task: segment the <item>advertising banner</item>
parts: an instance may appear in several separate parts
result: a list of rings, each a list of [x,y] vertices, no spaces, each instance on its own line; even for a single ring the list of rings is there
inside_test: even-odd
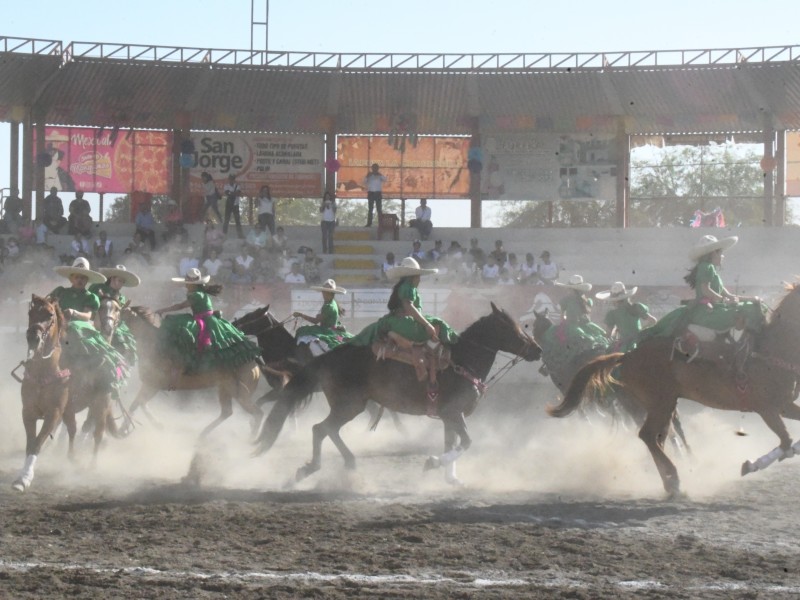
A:
[[[483,199],[504,200],[613,199],[616,195],[617,162],[615,137],[608,134],[575,134],[528,133],[524,134],[500,134],[484,136],[481,184]]]
[[[467,167],[467,160],[470,138],[450,137],[418,137],[415,145],[407,141],[403,151],[397,149],[388,136],[337,136],[337,159],[341,166],[337,174],[337,196],[343,198],[365,198],[367,194],[364,180],[372,163],[378,163],[381,173],[388,178],[383,187],[383,195],[387,198],[469,198],[469,173]]]
[[[129,193],[137,191],[166,195],[170,191],[172,134],[168,132],[158,131],[117,131],[106,129],[49,126],[45,128],[45,155],[37,160],[37,164],[45,163],[45,190],[55,187],[60,191],[78,191],[112,193]]]
[[[226,183],[229,175],[234,173],[244,195],[256,197],[262,185],[269,185],[272,197],[319,197],[323,194],[324,140],[323,136],[307,135],[292,135],[195,132],[191,138],[195,148],[193,165],[190,171],[190,184],[192,193],[202,194],[201,173],[208,172],[219,188]]]
[[[800,197],[800,132],[794,131],[786,133],[786,196]]]

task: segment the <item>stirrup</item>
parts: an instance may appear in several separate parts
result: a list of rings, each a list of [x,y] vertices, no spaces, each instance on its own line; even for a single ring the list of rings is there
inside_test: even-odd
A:
[[[434,418],[438,418],[438,406],[439,392],[438,385],[435,387],[428,387],[426,394],[427,398],[427,402],[426,413],[428,417]]]

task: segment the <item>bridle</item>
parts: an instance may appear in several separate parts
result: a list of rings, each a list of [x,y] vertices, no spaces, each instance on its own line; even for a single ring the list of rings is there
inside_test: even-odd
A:
[[[44,360],[51,358],[53,354],[60,346],[60,342],[57,338],[53,339],[50,332],[57,326],[57,314],[54,310],[47,319],[35,322],[29,325],[26,335],[33,331],[42,331],[38,337],[39,341],[38,348],[32,352],[29,348],[29,358],[38,358]],[[49,353],[45,354],[37,354],[45,348],[48,341],[51,341],[52,346]],[[29,307],[29,311],[35,307],[32,302]]]

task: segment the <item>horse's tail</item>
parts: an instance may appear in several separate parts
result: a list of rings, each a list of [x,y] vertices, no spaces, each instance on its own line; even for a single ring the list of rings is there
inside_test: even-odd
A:
[[[287,418],[310,400],[311,395],[317,388],[321,369],[323,365],[324,354],[308,364],[293,377],[286,386],[280,389],[273,389],[264,398],[265,403],[275,399],[275,404],[268,416],[255,443],[257,447],[254,457],[267,452],[275,442]]]
[[[606,389],[615,383],[611,373],[621,363],[624,353],[614,353],[601,356],[591,361],[578,370],[574,376],[560,404],[556,406],[547,406],[546,410],[550,416],[559,417],[565,417],[578,408],[587,392],[594,393]]]

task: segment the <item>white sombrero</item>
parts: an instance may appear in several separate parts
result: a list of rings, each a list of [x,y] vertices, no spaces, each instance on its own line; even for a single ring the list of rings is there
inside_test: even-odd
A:
[[[118,265],[113,268],[109,267],[97,269],[99,272],[108,278],[115,277],[120,277],[123,281],[123,286],[134,287],[138,286],[141,282],[140,278],[132,272],[127,270],[124,265]]]
[[[738,242],[738,237],[734,236],[718,239],[712,235],[705,235],[689,250],[689,258],[695,262],[702,257],[710,253],[720,249],[724,250],[730,248]]]
[[[592,284],[584,281],[582,275],[575,274],[570,276],[567,283],[555,282],[555,286],[566,287],[579,291],[584,292],[589,292],[592,288]]]
[[[76,258],[71,266],[59,266],[54,268],[54,271],[60,275],[69,278],[69,276],[74,274],[86,276],[89,284],[102,283],[106,282],[106,277],[101,273],[91,270],[89,262],[86,258],[82,257]]]
[[[389,279],[399,279],[406,276],[425,275],[438,273],[438,269],[429,269],[421,268],[418,262],[412,257],[405,257],[398,266],[387,269],[386,274]]]
[[[598,300],[607,300],[617,301],[629,298],[636,294],[638,287],[634,287],[628,290],[623,282],[617,282],[612,283],[610,290],[603,291],[599,292],[595,295]]]
[[[318,286],[311,286],[310,289],[312,290],[319,291],[325,293],[329,293],[338,294],[336,293],[346,294],[347,290],[343,288],[339,288],[336,283],[334,279],[327,279],[322,285]]]
[[[171,281],[178,283],[198,285],[204,284],[209,282],[211,278],[210,276],[203,276],[200,270],[196,268],[190,268],[184,278],[177,277],[175,278],[171,278]]]

